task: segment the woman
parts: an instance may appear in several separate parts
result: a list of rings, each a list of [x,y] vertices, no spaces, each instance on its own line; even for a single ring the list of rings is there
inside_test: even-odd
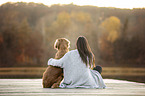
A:
[[[64,88],[104,88],[106,87],[100,74],[100,73],[94,70],[90,69],[91,66],[92,68],[95,64],[95,59],[90,47],[89,46],[88,42],[86,38],[82,36],[77,39],[76,45],[77,49],[70,51],[64,55],[61,59],[58,60],[54,59],[49,59],[48,64],[48,65],[57,66],[63,68],[64,76],[64,78],[59,87]]]

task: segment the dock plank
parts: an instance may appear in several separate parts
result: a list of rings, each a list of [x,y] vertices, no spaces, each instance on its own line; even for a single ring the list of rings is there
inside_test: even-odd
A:
[[[0,79],[0,95],[3,96],[38,96],[145,96],[145,84],[143,83],[139,83],[127,81],[122,80],[108,79],[104,79],[104,81],[107,87],[106,89],[59,89],[61,88],[54,89],[46,88],[42,88],[42,79]]]

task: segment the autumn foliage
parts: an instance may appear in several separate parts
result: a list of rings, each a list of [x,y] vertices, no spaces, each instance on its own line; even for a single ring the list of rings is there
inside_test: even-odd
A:
[[[54,57],[56,52],[53,48],[54,43],[57,38],[65,37],[71,41],[71,46],[70,50],[76,48],[75,44],[77,37],[81,35],[86,36],[92,49],[92,50],[96,57],[96,65],[98,64],[104,66],[116,66],[141,67],[145,67],[145,47],[144,43],[145,39],[145,9],[134,9],[132,10],[128,9],[106,8],[102,8],[90,6],[77,6],[72,4],[68,5],[53,5],[50,7],[42,4],[32,3],[16,2],[18,3],[6,3],[0,6],[0,63],[0,67],[21,67],[28,66],[26,67],[39,66],[47,66],[47,61],[50,57]]]

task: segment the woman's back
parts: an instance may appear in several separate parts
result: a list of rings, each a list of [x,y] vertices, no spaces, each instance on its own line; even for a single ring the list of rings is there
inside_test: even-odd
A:
[[[65,63],[64,61],[64,81],[66,84],[70,84],[73,85],[75,83],[81,83],[83,84],[86,78],[87,80],[90,79],[91,79],[91,74],[90,76],[89,68],[84,64],[79,55],[78,50],[72,50],[74,51],[70,51],[68,58],[66,61]],[[77,84],[76,84],[74,85],[79,85]]]

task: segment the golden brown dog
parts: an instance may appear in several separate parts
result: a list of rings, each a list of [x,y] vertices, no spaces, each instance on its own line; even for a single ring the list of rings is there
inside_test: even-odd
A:
[[[43,74],[43,79],[42,77],[43,81],[43,88],[58,88],[60,83],[63,78],[63,69],[58,67],[51,66],[49,65],[46,70]],[[69,40],[68,40],[64,38],[61,38],[57,39],[54,45],[54,47],[57,51],[57,53],[55,55],[55,59],[59,59],[64,56],[64,54],[68,52],[69,51],[69,47],[70,43]]]

